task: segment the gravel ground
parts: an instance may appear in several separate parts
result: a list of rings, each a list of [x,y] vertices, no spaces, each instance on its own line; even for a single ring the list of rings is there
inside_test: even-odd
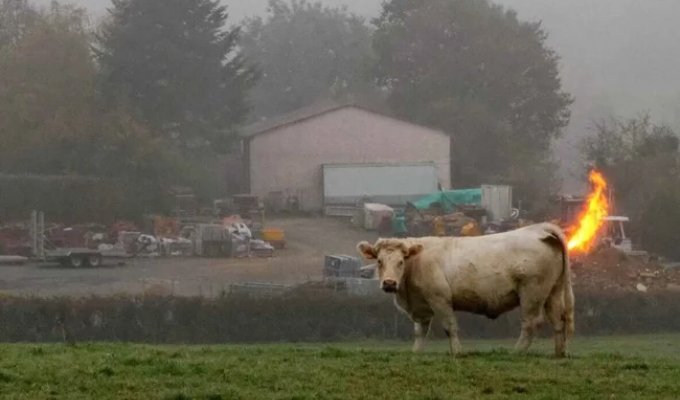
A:
[[[57,265],[31,264],[23,266],[0,266],[0,293],[45,296],[64,295],[73,296],[108,295],[126,293],[165,293],[186,296],[205,295],[210,296],[217,295],[234,283],[259,282],[294,284],[320,278],[325,254],[356,254],[355,245],[359,240],[373,240],[377,237],[374,233],[353,229],[347,221],[329,219],[289,218],[269,220],[267,226],[285,229],[288,242],[287,248],[276,252],[276,257],[269,259],[225,259],[175,258],[131,259],[122,266],[110,261],[100,268],[67,269]]]

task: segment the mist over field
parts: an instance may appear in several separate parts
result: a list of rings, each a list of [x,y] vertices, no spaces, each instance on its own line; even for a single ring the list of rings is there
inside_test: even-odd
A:
[[[649,112],[659,121],[680,130],[680,90],[672,83],[680,80],[680,53],[672,50],[680,37],[680,26],[673,21],[680,11],[680,3],[673,0],[641,1],[633,0],[578,0],[567,2],[555,0],[499,0],[495,2],[517,11],[522,20],[541,21],[549,36],[548,43],[561,57],[560,67],[565,90],[575,96],[571,121],[562,139],[555,144],[556,154],[562,165],[560,172],[564,182],[564,193],[585,191],[582,167],[582,157],[578,154],[579,141],[592,131],[594,122],[611,116],[633,117],[644,112]],[[246,17],[265,14],[267,0],[225,1],[223,2],[230,8],[230,23],[237,23]],[[322,0],[323,4],[330,6],[344,6],[369,20],[379,15],[381,0]],[[109,4],[108,0],[79,0],[72,3],[88,8],[96,20],[104,14]],[[38,4],[49,5],[49,0],[37,0]]]
[[[680,398],[680,118],[680,0],[197,0],[0,0],[0,338],[2,395],[14,398],[314,399],[419,398]]]

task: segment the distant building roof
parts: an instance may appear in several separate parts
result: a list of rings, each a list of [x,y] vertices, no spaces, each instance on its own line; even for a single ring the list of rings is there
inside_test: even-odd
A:
[[[244,138],[248,138],[280,128],[289,125],[297,123],[329,113],[344,108],[355,108],[385,117],[395,119],[409,124],[418,125],[398,118],[383,110],[377,110],[372,107],[365,106],[350,102],[341,103],[329,100],[326,100],[288,113],[266,119],[241,128],[240,136]],[[445,135],[443,131],[427,127],[427,128]]]

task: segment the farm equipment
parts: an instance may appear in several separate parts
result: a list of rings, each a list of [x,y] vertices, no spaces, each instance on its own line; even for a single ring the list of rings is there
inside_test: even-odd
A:
[[[252,231],[256,232],[260,232],[264,226],[265,218],[265,212],[264,205],[258,196],[247,194],[239,194],[226,199],[221,199],[213,201],[213,214],[218,218],[222,219],[237,215],[245,222]]]
[[[43,212],[34,211],[31,215],[31,221],[30,230],[32,257],[38,260],[49,262],[57,262],[64,266],[76,268],[85,267],[97,267],[101,266],[103,259],[103,254],[99,251],[81,247],[57,247],[46,239],[45,232],[45,217]]]
[[[392,226],[400,229],[396,233],[402,236],[477,236],[516,229],[522,224],[520,209],[512,208],[512,187],[504,185],[483,185],[479,188],[461,189],[432,193],[417,200],[406,204],[403,220],[396,221]]]
[[[230,257],[232,253],[232,244],[231,235],[228,230],[223,225],[215,224],[199,224],[195,226],[194,241],[194,253],[199,256],[215,258],[220,257]]]
[[[259,232],[263,228],[265,221],[265,214],[264,205],[258,196],[248,194],[232,195],[232,202],[237,214],[243,218],[252,231]]]
[[[604,230],[606,235],[601,239],[602,245],[615,248],[625,253],[631,253],[633,250],[631,240],[626,235],[624,227],[624,223],[629,222],[629,218],[624,216],[608,216],[603,219],[605,222]]]
[[[373,277],[374,271],[374,266],[362,267],[362,260],[356,257],[344,255],[326,255],[323,272],[323,276],[326,278],[332,277],[339,278],[362,278],[369,279]]]
[[[42,259],[47,262],[57,262],[66,267],[78,268],[85,267],[98,267],[102,265],[103,257],[99,251],[82,248],[57,248],[52,250],[48,250],[43,254]]]
[[[487,210],[482,206],[483,194],[482,189],[464,189],[433,193],[416,201],[407,203],[404,213],[403,222],[399,224],[407,230],[404,235],[411,236],[476,236],[482,234],[481,223],[488,215]]]
[[[413,208],[407,207],[404,218],[404,222],[408,236],[478,236],[482,234],[481,224],[478,219],[471,217],[466,213],[461,211],[445,214],[440,211],[442,210],[432,209],[421,211]]]
[[[286,244],[285,232],[281,229],[275,228],[263,228],[262,231],[262,240],[271,244],[275,249],[281,249],[285,248]]]

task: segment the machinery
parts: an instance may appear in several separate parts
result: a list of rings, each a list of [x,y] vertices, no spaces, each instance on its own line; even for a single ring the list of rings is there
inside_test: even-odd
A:
[[[194,253],[198,256],[215,258],[220,257],[230,257],[232,253],[232,244],[231,235],[228,230],[224,226],[217,224],[196,224],[194,234]]]
[[[31,247],[32,257],[38,260],[48,262],[57,262],[64,266],[76,268],[85,267],[98,267],[102,265],[103,256],[101,252],[85,248],[68,248],[56,247],[46,239],[45,232],[45,216],[43,212],[32,211],[31,216],[30,232],[31,240]]]

